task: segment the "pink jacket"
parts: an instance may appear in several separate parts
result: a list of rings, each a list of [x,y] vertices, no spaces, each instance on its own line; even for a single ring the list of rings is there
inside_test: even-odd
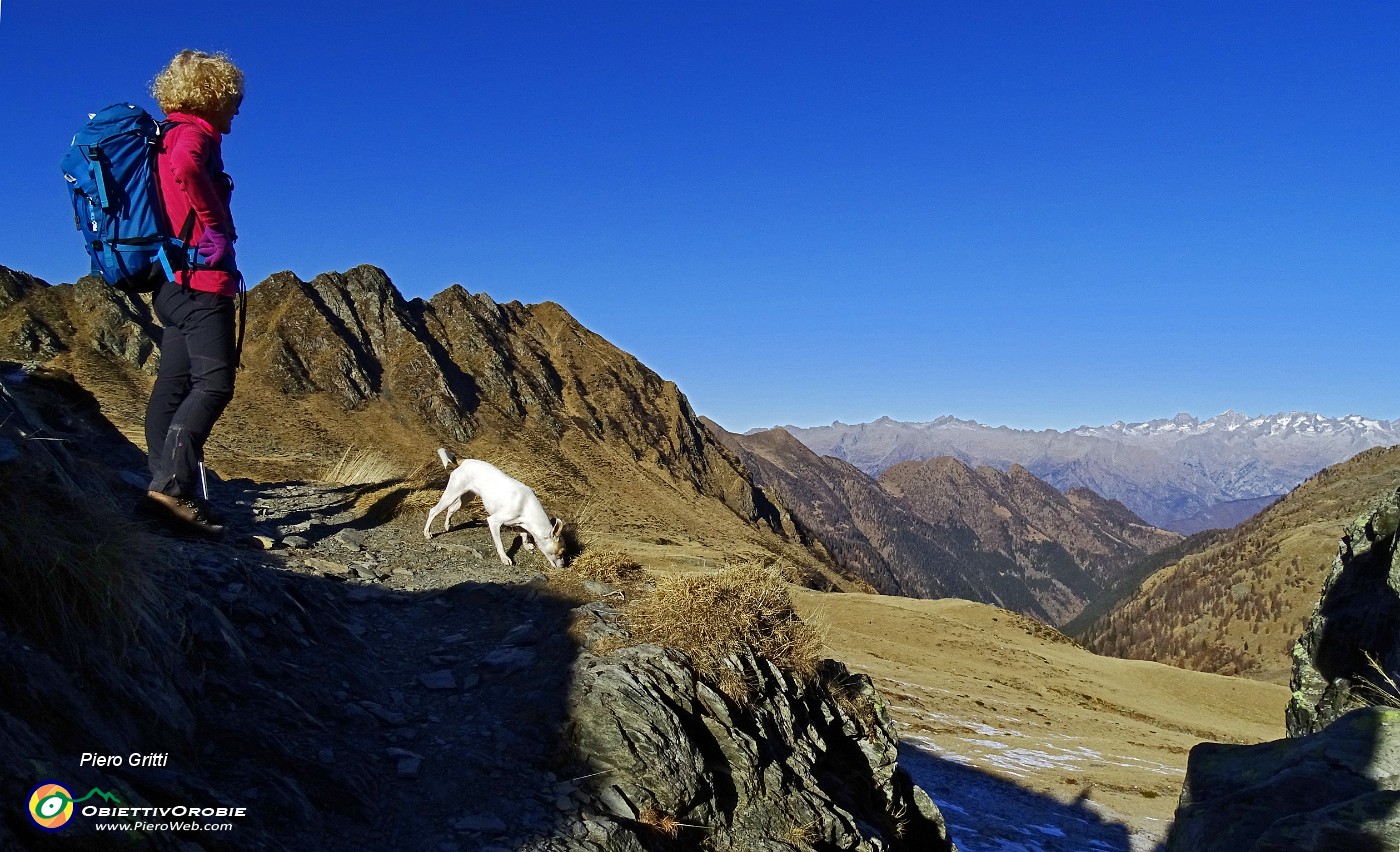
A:
[[[168,115],[162,150],[157,157],[157,179],[160,193],[173,233],[180,235],[191,209],[195,215],[190,245],[197,244],[205,229],[214,226],[233,239],[235,234],[229,203],[233,186],[232,181],[224,172],[221,151],[222,136],[208,121],[195,115],[176,112]],[[218,269],[196,269],[188,276],[190,288],[230,296],[237,295],[239,278],[231,258]],[[187,273],[177,271],[177,281],[184,283]]]

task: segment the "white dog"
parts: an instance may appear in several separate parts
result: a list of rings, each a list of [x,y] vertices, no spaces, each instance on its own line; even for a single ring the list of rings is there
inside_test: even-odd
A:
[[[502,544],[500,533],[502,526],[515,526],[524,530],[522,537],[527,548],[535,544],[553,567],[562,568],[565,562],[562,543],[563,521],[556,518],[552,523],[533,490],[484,461],[464,458],[451,474],[443,495],[429,513],[424,529],[425,538],[431,539],[431,524],[439,514],[445,511],[444,531],[450,528],[451,517],[471,494],[479,495],[487,515],[487,522],[498,554],[503,564],[513,564]],[[450,470],[450,457],[444,449],[439,449],[439,457]]]

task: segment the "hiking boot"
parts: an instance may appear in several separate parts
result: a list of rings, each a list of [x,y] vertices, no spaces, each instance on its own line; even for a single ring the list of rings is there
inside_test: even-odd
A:
[[[220,536],[223,532],[223,525],[212,518],[205,502],[194,498],[172,496],[160,492],[148,491],[144,502],[146,507],[157,510],[166,518],[175,520],[187,527],[211,536]]]
[[[203,498],[196,497],[192,498],[186,498],[193,501],[210,523],[220,526],[225,526],[227,523],[225,516],[219,511],[214,506],[211,502]]]

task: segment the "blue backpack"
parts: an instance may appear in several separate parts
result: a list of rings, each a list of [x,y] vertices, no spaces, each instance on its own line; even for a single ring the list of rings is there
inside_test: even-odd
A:
[[[129,292],[150,292],[164,280],[176,281],[176,272],[192,266],[187,247],[194,223],[193,211],[178,236],[174,234],[163,209],[155,178],[155,159],[164,129],[144,109],[130,104],[114,104],[91,116],[78,132],[60,165],[69,186],[77,227],[83,234],[92,263],[92,274],[102,276],[107,283]]]

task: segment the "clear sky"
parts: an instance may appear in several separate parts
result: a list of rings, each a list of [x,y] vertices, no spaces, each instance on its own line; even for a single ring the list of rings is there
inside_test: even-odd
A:
[[[251,282],[286,268],[305,278],[367,262],[383,267],[407,297],[428,296],[454,282],[502,301],[553,301],[681,387],[697,410],[729,428],[952,415],[1038,429],[1237,409],[1254,415],[1296,410],[1400,419],[1397,331],[1400,326],[1400,4],[1111,0],[908,2],[601,0],[594,2],[5,2],[0,22],[0,263],[60,283],[86,271],[57,163],[85,114],[118,100],[151,105],[147,82],[182,47],[227,51],[248,73],[247,99],[223,150],[235,189],[240,264]]]

